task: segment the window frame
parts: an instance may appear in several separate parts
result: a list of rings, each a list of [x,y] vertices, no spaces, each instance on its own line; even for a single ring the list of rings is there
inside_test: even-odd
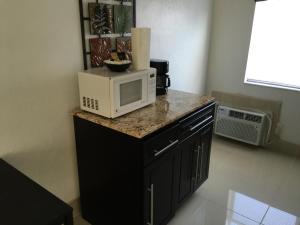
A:
[[[245,75],[244,84],[248,85],[252,85],[266,87],[280,89],[292,91],[296,91],[300,92],[300,87],[296,86],[291,86],[293,85],[279,83],[266,81],[260,80],[251,79],[247,79],[246,74]]]

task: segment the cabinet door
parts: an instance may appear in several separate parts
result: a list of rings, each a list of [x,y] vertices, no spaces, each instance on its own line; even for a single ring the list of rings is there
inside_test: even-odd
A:
[[[174,176],[175,154],[176,148],[168,150],[170,151],[162,157],[154,161],[150,166],[146,168],[144,176],[144,225],[161,225],[165,224],[173,217],[174,213],[174,201],[173,197],[174,185]]]
[[[180,173],[176,175],[179,176],[179,185],[177,197],[177,203],[179,204],[191,194],[193,193],[194,186],[197,173],[196,174],[197,166],[197,161],[199,157],[198,148],[200,144],[201,139],[201,135],[200,132],[197,132],[192,135],[184,140],[184,141],[180,143],[179,148],[181,156],[180,163],[179,172]]]
[[[194,190],[195,191],[208,179],[209,169],[210,156],[213,127],[213,122],[211,122],[204,127],[200,130],[200,134],[201,138],[200,137],[200,142],[197,148],[198,148],[199,155],[198,153],[197,167],[197,173],[195,185]]]

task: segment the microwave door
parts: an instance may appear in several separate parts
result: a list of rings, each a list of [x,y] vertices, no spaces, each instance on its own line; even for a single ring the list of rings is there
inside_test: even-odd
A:
[[[138,76],[128,79],[127,79],[115,81],[114,86],[114,98],[115,114],[119,115],[124,114],[138,108],[146,102],[147,94],[147,85],[146,87],[147,81],[147,76]]]
[[[138,102],[142,101],[143,96],[142,95],[142,79],[137,79],[139,80],[136,80],[124,83],[121,83],[119,87],[120,93],[120,107],[121,107],[132,104]]]

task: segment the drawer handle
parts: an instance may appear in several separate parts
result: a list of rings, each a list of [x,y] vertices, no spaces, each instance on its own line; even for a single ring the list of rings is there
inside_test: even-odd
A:
[[[159,156],[160,155],[164,152],[166,151],[175,145],[180,141],[178,140],[177,140],[173,142],[161,150],[159,151],[155,150],[154,153],[155,153],[155,157]]]
[[[212,103],[210,104],[196,112],[184,119],[179,122],[179,123],[183,123],[188,120],[195,116],[195,115],[200,114],[205,111],[211,107],[215,105],[215,103]],[[202,115],[199,117],[201,117],[208,114],[213,112],[214,109],[211,109],[209,110]]]
[[[212,116],[210,116],[204,120],[196,125],[190,128],[190,131],[193,131],[208,121],[214,117]]]

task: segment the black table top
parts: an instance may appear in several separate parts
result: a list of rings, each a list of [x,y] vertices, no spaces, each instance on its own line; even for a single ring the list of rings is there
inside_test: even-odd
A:
[[[72,211],[72,208],[45,189],[36,183],[1,159],[0,160],[0,225],[46,225],[59,224],[64,216]]]

